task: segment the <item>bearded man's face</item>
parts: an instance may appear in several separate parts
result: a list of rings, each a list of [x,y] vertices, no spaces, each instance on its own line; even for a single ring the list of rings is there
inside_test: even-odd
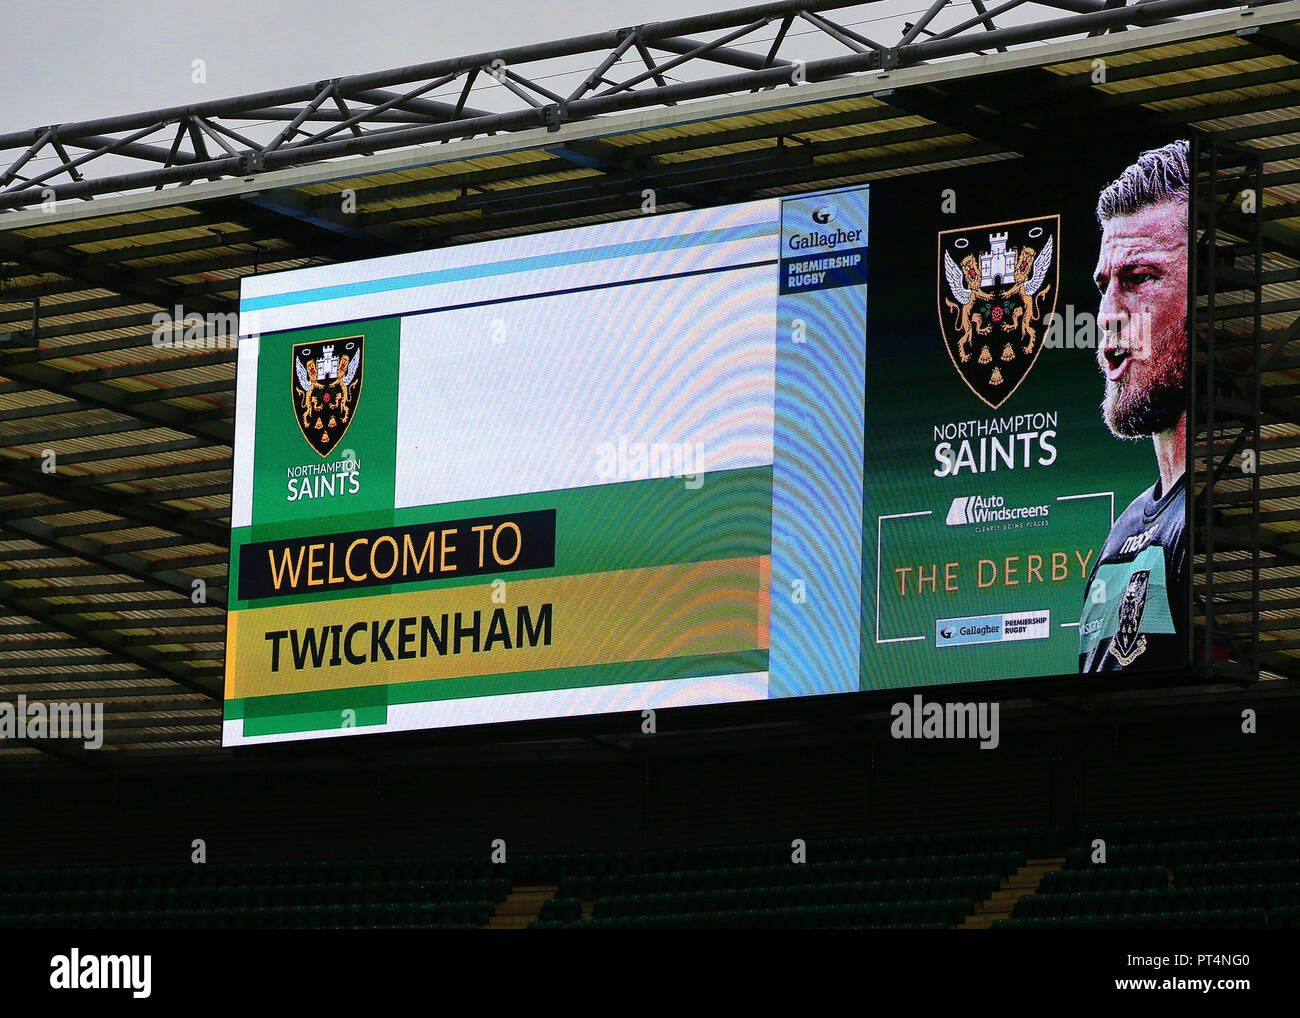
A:
[[[1187,255],[1187,206],[1184,201],[1168,200],[1105,221],[1094,279],[1102,296],[1097,321],[1103,334],[1096,358],[1107,383],[1101,412],[1110,430],[1119,438],[1141,438],[1173,429],[1185,411]]]

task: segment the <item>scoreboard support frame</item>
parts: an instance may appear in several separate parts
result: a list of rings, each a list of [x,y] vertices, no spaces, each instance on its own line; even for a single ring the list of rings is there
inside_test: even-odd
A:
[[[1258,680],[1261,664],[1259,645],[1261,575],[1260,476],[1266,466],[1261,462],[1262,376],[1300,326],[1300,317],[1271,342],[1263,330],[1263,287],[1265,282],[1264,183],[1263,153],[1206,132],[1191,139],[1192,190],[1189,223],[1189,330],[1192,399],[1187,433],[1192,572],[1192,615],[1204,618],[1201,626],[1189,625],[1191,659],[1209,680],[1248,681]],[[1279,545],[1271,549],[1274,558],[1300,562],[1300,557]],[[1217,660],[1226,644],[1229,659]]]

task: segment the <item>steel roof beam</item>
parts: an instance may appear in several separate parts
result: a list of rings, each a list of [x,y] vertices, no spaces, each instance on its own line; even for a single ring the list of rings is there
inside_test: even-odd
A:
[[[234,391],[233,381],[227,378],[219,382],[198,382],[191,386],[161,386],[154,389],[135,391],[127,390],[129,407],[164,399],[177,399],[206,391]],[[38,417],[52,417],[89,410],[95,410],[95,405],[80,399],[68,399],[58,403],[36,403],[29,407],[14,407],[10,410],[0,411],[0,421],[21,420],[34,420]],[[221,420],[221,407],[214,407],[210,410],[196,411],[198,420]],[[18,382],[11,391],[22,391],[27,394],[39,390],[29,384]],[[141,372],[139,377],[147,377],[150,372]],[[78,356],[71,352],[63,356]],[[183,390],[173,393],[172,389]],[[206,445],[212,445],[209,438]]]
[[[93,449],[80,452],[62,452],[59,457],[59,462],[67,466],[79,463],[97,463],[101,460],[126,459],[137,459],[141,456],[156,456],[163,455],[167,452],[185,452],[195,449],[206,449],[213,444],[204,438],[178,438],[171,442],[142,442],[133,446],[113,446],[106,449]],[[217,459],[206,461],[210,463],[220,463],[228,470],[231,462],[230,456],[217,456]]]
[[[228,456],[209,460],[187,460],[171,463],[156,463],[151,465],[114,468],[95,473],[59,475],[71,484],[86,487],[94,487],[153,477],[193,477],[210,474],[227,475],[231,461]],[[121,458],[119,453],[113,451],[111,456],[102,458]],[[65,461],[59,465],[66,465],[70,461]]]
[[[10,568],[6,562],[0,569],[0,574],[11,580],[20,582],[45,579],[56,579],[80,576],[102,576],[106,572],[102,566],[92,565],[68,565],[16,568]],[[7,526],[0,521],[0,529]],[[55,554],[49,557],[62,557]]]
[[[274,213],[283,221],[330,235],[334,244],[345,238],[349,243],[347,260],[379,256],[413,250],[414,246],[403,229],[370,226],[363,214],[348,215],[342,212],[342,200],[334,201],[337,208],[331,209],[324,204],[310,201],[308,197],[291,189],[277,189],[244,196],[244,201],[254,206]]]
[[[37,297],[59,296],[70,294],[78,295],[100,287],[88,286],[69,277],[50,279],[50,273],[28,273],[26,277],[40,279],[35,283],[5,287],[3,303],[28,302]],[[180,288],[183,292],[183,296],[221,294],[238,289],[238,279],[220,278],[189,283]],[[25,317],[30,318],[31,310],[29,302],[24,309]],[[128,301],[132,305],[153,302],[141,300]],[[122,303],[123,295],[115,294],[117,300]],[[0,265],[4,262],[4,258],[0,256]]]
[[[365,205],[396,199],[418,197],[445,192],[455,192],[471,185],[486,185],[499,182],[510,182],[531,177],[562,173],[571,168],[567,161],[548,154],[542,158],[526,162],[438,175],[427,178],[383,184],[367,184],[366,178],[351,178],[332,182],[339,191],[321,194],[303,194],[303,198],[308,207],[316,209],[339,204],[339,193],[347,183],[356,190],[358,209]]]
[[[18,351],[7,354],[7,360],[0,361],[0,377],[4,374],[5,365],[43,362],[84,356],[105,351],[148,347],[154,345],[154,327],[147,332],[139,332],[133,335],[114,337],[60,345],[43,346],[35,350]],[[228,343],[233,346],[237,339],[233,333],[212,334],[203,336],[200,345],[193,349],[225,349]],[[100,322],[79,323],[79,331],[59,330],[64,336],[89,335],[109,330],[102,327]],[[200,410],[198,420],[220,419],[221,413]],[[151,315],[148,320],[131,319],[134,327],[153,326],[154,319]],[[140,392],[128,392],[134,401],[139,399]],[[52,338],[42,329],[41,340]],[[160,361],[165,358],[152,358],[151,361]],[[169,337],[176,334],[168,331]]]
[[[142,649],[125,647],[113,636],[85,630],[79,623],[58,617],[44,605],[33,601],[26,592],[0,580],[0,602],[15,608],[23,614],[53,629],[80,639],[86,645],[106,652],[117,660],[134,665],[147,674],[163,677],[183,687],[218,700],[221,693],[213,691],[191,676],[187,670],[178,668],[172,663],[158,661],[156,654]]]
[[[1021,155],[1043,148],[1044,141],[1034,132],[1027,131],[999,112],[991,113],[963,106],[953,101],[952,97],[933,89],[905,89],[878,96],[885,102],[903,112],[921,116],[956,133],[962,133],[996,145],[1006,151]]]
[[[188,631],[197,629],[217,627],[223,634],[226,626],[225,611],[210,617],[196,617],[180,615],[171,615],[145,619],[116,618],[111,620],[85,621],[84,626],[87,630],[110,629],[125,631],[136,629],[182,629]]]
[[[618,144],[618,138],[610,139],[610,143],[626,158],[650,157],[692,150],[704,143],[709,147],[741,144],[755,140],[791,137],[838,128],[871,124],[883,120],[901,119],[905,114],[879,100],[873,98],[870,104],[857,109],[809,116],[710,132],[707,136],[691,135],[677,136],[625,145]],[[887,133],[875,133],[863,137],[874,139],[887,137]]]
[[[86,696],[79,691],[73,696],[65,697],[69,700],[87,700],[104,702],[105,718],[145,714],[166,715],[187,715],[178,718],[158,717],[149,719],[159,726],[194,723],[189,715],[209,716],[220,713],[223,705],[205,701],[197,701],[189,699],[194,694],[177,694],[171,689],[166,702],[118,702],[111,692],[101,697]],[[176,696],[176,700],[171,700],[170,696]],[[136,719],[137,725],[142,719]]]
[[[233,400],[234,390],[233,377],[210,381],[164,386],[151,390],[133,392],[129,399],[131,406],[137,406],[142,403],[203,396],[218,392],[229,394]]]
[[[273,225],[278,218],[270,213],[266,213],[232,199],[205,199],[188,206],[178,206],[180,213],[164,219],[147,218],[90,229],[81,229],[34,237],[25,237],[29,250],[67,247],[69,243],[83,245],[147,235],[186,231],[206,226],[241,225],[251,228]],[[238,216],[234,219],[222,218],[222,212]]]
[[[29,520],[7,520],[0,518],[0,528],[27,540],[41,543],[64,554],[94,564],[96,572],[131,576],[151,586],[162,585],[189,597],[194,593],[193,581],[201,578],[189,575],[167,560],[151,561],[126,552],[108,550],[97,542],[83,538],[57,538],[49,525]],[[225,606],[225,589],[219,584],[208,588],[207,579],[203,577],[207,602],[217,606]],[[20,572],[9,574],[9,578],[17,580],[37,578]],[[227,552],[221,548],[219,562],[227,560]]]
[[[381,111],[365,110],[365,121],[394,124],[417,124],[446,122],[446,118],[439,118],[399,109],[388,109]],[[248,118],[260,121],[293,121],[301,112],[293,107],[278,107],[251,111]],[[344,113],[336,109],[317,109],[306,119],[306,123],[342,123],[352,121],[357,115],[351,111]]]
[[[74,252],[80,266],[106,266],[129,262],[141,262],[181,253],[208,252],[225,247],[238,248],[241,244],[251,248],[255,245],[311,237],[299,221],[284,221],[282,217],[276,224],[280,229],[276,235],[260,229],[238,226],[223,233],[209,227],[208,232],[190,237],[153,243],[134,243],[94,252]],[[249,204],[243,203],[240,208],[248,208]],[[222,221],[227,217],[218,216]]]
[[[72,503],[55,501],[33,503],[29,497],[31,493],[19,490],[12,492],[3,492],[4,501],[0,508],[8,518],[33,518],[83,512],[85,507]],[[16,504],[25,499],[28,504]]]
[[[123,303],[120,295],[114,294],[109,296],[96,297],[78,301],[70,301],[52,304],[48,302],[42,304],[42,318],[46,319],[109,309],[120,309]],[[28,304],[12,310],[0,311],[0,324],[19,323],[28,324],[31,319],[31,308]]]
[[[45,416],[53,416],[75,412],[89,408],[89,404],[79,400],[66,400],[68,401],[50,402],[27,406],[19,406],[6,410],[0,411],[0,421],[19,420],[30,420]],[[32,387],[28,383],[17,383],[23,392],[32,393]]]
[[[166,490],[158,490],[141,493],[134,497],[141,503],[148,503],[195,500],[201,498],[223,495],[228,495],[230,491],[230,484],[227,480],[219,483]]]
[[[105,743],[105,748],[111,751],[114,757],[147,751],[151,746],[160,746],[165,751],[175,751],[177,743],[197,744],[194,748],[220,749],[219,735],[208,728],[208,733],[204,738],[188,731],[168,732],[160,732],[156,730],[165,727],[183,727],[179,726],[151,725],[144,728],[141,733],[119,743]]]
[[[392,109],[409,111],[421,117],[441,122],[446,122],[466,117],[491,116],[490,111],[417,97],[409,98],[400,93],[396,93],[376,88],[340,92],[347,99],[358,99],[378,105],[393,104]]]
[[[20,235],[0,231],[0,251],[12,258],[46,271],[54,272],[78,281],[84,289],[102,288],[116,292],[126,297],[136,296],[167,310],[177,303],[183,303],[175,287],[158,281],[157,270],[148,273],[136,270],[122,272],[87,264],[73,254],[47,249],[29,249]],[[193,310],[203,312],[224,310],[223,304],[205,296],[188,295],[187,302]]]
[[[147,407],[133,406],[129,400],[129,391],[104,384],[97,377],[109,369],[97,369],[87,372],[68,373],[36,363],[12,364],[0,357],[0,375],[23,380],[44,391],[68,396],[100,408],[114,411],[128,417],[134,416],[157,427],[165,427],[176,432],[210,439],[215,443],[229,446],[233,441],[233,425],[197,420],[186,410],[162,404]]]
[[[595,185],[588,179],[576,181],[570,188],[563,184],[550,186],[549,193],[576,192],[587,193],[589,189],[604,188],[608,182],[618,188],[641,190],[648,186],[663,192],[663,196],[670,201],[688,205],[708,204],[716,200],[716,190],[707,183],[687,185],[670,183],[670,178],[678,171],[650,157],[627,161],[616,147],[598,141],[579,141],[547,149],[575,164],[600,170],[606,179]],[[461,204],[471,208],[494,202],[515,203],[516,195],[510,189],[501,191],[499,197],[491,192],[462,198]]]
[[[89,135],[63,139],[69,147],[91,150],[112,149],[113,154],[159,163],[164,165],[181,164],[196,161],[195,157],[186,153],[139,143],[121,143],[111,137]]]
[[[34,686],[46,690],[46,699],[58,698],[67,702],[91,700],[105,702],[105,710],[153,709],[162,710],[185,709],[220,709],[220,705],[206,699],[197,701],[193,699],[197,694],[179,689],[175,684],[169,683],[149,686],[107,685],[94,685],[102,680],[91,678],[84,682],[75,678],[68,679],[37,674],[23,675],[19,682],[0,685],[0,696],[31,692],[26,686]],[[141,701],[138,708],[129,701],[137,698]],[[84,688],[55,688],[75,684]]]
[[[132,579],[124,579],[116,582],[80,583],[67,586],[52,586],[48,584],[21,588],[24,594],[31,598],[45,602],[51,602],[58,598],[71,597],[84,597],[102,595],[124,595],[152,593],[161,589],[154,585],[149,585],[140,580]],[[84,601],[71,606],[82,612],[94,607]]]
[[[81,769],[98,769],[105,764],[104,758],[95,756],[95,751],[90,751],[70,740],[34,739],[25,738],[13,740],[13,745],[34,749],[45,755]]]
[[[997,29],[996,23],[988,10],[983,0],[971,0],[971,4],[980,22],[987,31],[993,31]],[[1009,51],[1005,45],[1001,44],[996,46],[996,50],[1001,53],[1005,53]]]
[[[334,79],[338,92],[346,97],[364,89],[377,88],[481,68],[497,58],[510,65],[613,48],[622,41],[622,29],[546,42]],[[60,125],[53,130],[56,137],[65,138],[135,129],[187,117],[229,116],[246,111],[298,102],[310,102],[319,92],[319,83],[309,83],[232,98]],[[862,5],[862,0],[785,0],[779,2],[640,26],[638,31],[643,42],[651,43],[658,39],[734,27],[762,17],[779,17],[801,10],[828,10]],[[35,139],[31,130],[0,135],[0,149],[30,145]]]
[[[48,549],[39,547],[34,549],[14,549],[8,548],[0,549],[0,554],[5,562],[24,561],[63,557],[57,555],[51,556]],[[32,543],[28,539],[22,538],[23,543]],[[4,543],[8,543],[7,539],[3,539]]]
[[[180,608],[192,606],[192,602],[176,592],[155,587],[151,592],[165,595],[157,598],[138,598],[99,602],[79,602],[72,604],[51,604],[48,609],[51,615],[60,615],[75,613],[85,615],[123,611],[174,611]],[[42,589],[27,592],[32,595],[47,599],[58,597],[110,593],[109,591],[93,590]]]
[[[363,232],[350,233],[343,230],[322,229],[325,216],[292,216],[287,213],[287,204],[280,192],[270,191],[242,195],[238,198],[216,199],[194,204],[199,213],[210,217],[214,226],[225,222],[248,223],[254,231],[265,228],[262,243],[281,243],[292,241],[306,255],[326,257],[336,261],[347,261],[393,253],[394,245],[391,239],[367,235]],[[257,244],[256,240],[236,240],[231,246],[237,243]],[[274,258],[275,251],[267,251],[268,258]]]
[[[100,521],[100,522],[63,525],[55,527],[55,533],[59,536],[76,536],[113,531],[119,531],[123,529],[121,521]],[[204,509],[185,509],[185,516],[196,521],[216,520],[223,524],[219,531],[222,535],[226,534],[230,513],[228,508],[217,507]],[[141,529],[166,530],[170,529],[144,524],[140,524]],[[211,539],[203,543],[214,543]]]
[[[149,538],[104,542],[102,546],[106,552],[130,552],[162,549],[176,552],[176,557],[200,557],[196,555],[191,556],[186,554],[186,550],[202,546],[206,542],[193,542],[169,536],[161,538]]]
[[[97,490],[92,485],[78,484],[66,474],[44,474],[36,462],[25,464],[20,462],[13,465],[0,463],[0,481],[118,518],[111,526],[121,528],[124,523],[164,530],[218,547],[225,547],[220,529],[194,523],[187,511],[158,509],[144,496],[103,489]],[[10,522],[16,519],[31,519],[21,515],[25,510],[5,508],[2,517]],[[39,537],[32,537],[30,533],[45,533],[51,537],[56,536],[54,527],[47,533],[41,523],[37,528],[23,534],[26,539],[44,541]],[[163,492],[163,498],[177,498],[181,496]],[[46,510],[36,506],[35,513],[48,515]]]
[[[654,43],[654,48],[681,55],[698,51],[700,58],[717,63],[752,70],[760,70],[775,66],[792,66],[792,61],[775,56],[767,57],[759,54],[724,46],[715,46],[709,50],[702,49],[709,44],[701,40],[681,37],[660,39]]]
[[[293,239],[267,238],[266,245],[276,242],[279,246],[246,249],[232,248],[232,254],[221,257],[210,257],[184,262],[167,264],[165,269],[170,279],[229,269],[242,270],[243,274],[276,271],[275,266],[305,263],[316,257],[324,257],[323,253],[302,251],[292,248]],[[210,281],[205,288],[195,284],[168,284],[174,295],[166,303],[157,305],[161,310],[172,311],[178,304],[191,313],[228,313],[237,310],[238,277],[217,281]],[[230,299],[218,296],[202,304],[192,298],[201,292],[212,294],[232,293]],[[124,287],[129,284],[129,277],[151,275],[144,270],[122,270]],[[68,266],[69,280],[75,280],[75,267]],[[92,285],[88,283],[75,288],[79,290],[93,289]],[[138,294],[131,304],[142,303]],[[127,292],[123,296],[129,299],[132,295]],[[156,270],[151,278],[157,279]],[[338,250],[346,250],[346,244]]]
[[[201,629],[215,626],[224,628],[226,621],[226,611],[210,605],[180,605],[151,602],[151,607],[141,609],[123,608],[117,604],[112,606],[114,610],[150,613],[144,618],[125,617],[118,615],[109,619],[93,620],[83,620],[84,627],[90,630],[112,628],[128,631],[138,629],[151,629],[190,628]],[[181,607],[203,613],[198,615],[181,614]],[[165,612],[170,614],[156,615],[152,612]]]
[[[749,193],[787,184],[794,185],[811,180],[824,179],[828,176],[851,179],[915,164],[915,155],[907,154],[837,163],[830,167],[815,165],[805,169],[778,167],[757,172],[744,182]],[[425,228],[420,232],[421,240],[432,243],[453,238],[467,238],[479,233],[534,225],[555,218],[552,210],[540,209],[487,218],[471,224],[463,222],[449,226]],[[964,143],[947,150],[936,150],[932,161],[937,162],[1000,154],[1001,148],[985,142]],[[625,194],[590,203],[587,211],[593,215],[623,211],[633,215],[636,207],[629,204]]]
[[[1251,44],[1226,43],[1215,48],[1155,59],[1120,64],[1107,62],[1105,83],[1112,84],[1140,78],[1153,77],[1181,71],[1194,70],[1265,57],[1269,53]],[[1092,87],[1091,71],[1062,74],[1052,70],[1053,65],[1044,65],[1043,87],[1045,94],[1053,94],[1059,91],[1077,89],[1082,84]],[[1126,93],[1100,93],[1115,98],[1126,99]]]
[[[153,422],[125,416],[121,419],[89,425],[74,425],[37,432],[17,432],[6,436],[7,444],[14,447],[33,446],[43,446],[62,441],[106,435],[126,435],[140,431],[162,431],[165,427]],[[205,445],[213,444],[211,439],[199,439]]]
[[[1254,45],[1300,63],[1300,34],[1294,25],[1271,25],[1260,28],[1256,27],[1239,31],[1238,36]]]
[[[85,699],[85,693],[78,689],[56,690],[56,686],[72,683],[92,683],[162,681],[143,676],[138,670],[129,671],[101,669],[93,672],[65,672],[56,676],[40,670],[6,676],[0,686],[0,697],[20,692],[31,695],[33,691],[49,690],[49,699],[66,692],[69,699]],[[148,691],[164,690],[176,695],[194,696],[192,691],[182,691],[174,683],[164,686],[152,686],[140,687],[124,686],[112,687],[122,691],[115,695],[130,695],[131,690],[138,688]],[[160,695],[155,691],[150,695]]]
[[[41,656],[29,656],[12,662],[6,657],[0,659],[0,685],[6,681],[5,670],[29,667],[39,667],[45,669],[52,669],[96,667],[111,663],[117,663],[116,659],[100,651],[95,654],[61,654]],[[51,675],[63,674],[58,672],[53,673],[46,671],[46,681],[50,680]],[[78,644],[84,646],[84,642],[77,640]]]
[[[779,67],[716,78],[634,90],[627,87],[578,100],[482,117],[469,117],[454,123],[382,130],[368,135],[258,153],[259,169],[270,170],[299,164],[306,158],[318,160],[489,133],[550,126],[563,121],[790,83],[789,69]],[[844,74],[912,64],[979,51],[994,45],[1017,45],[1088,33],[1091,29],[1157,23],[1162,19],[1234,6],[1234,0],[1155,0],[1139,6],[1096,10],[1043,23],[963,35],[961,26],[933,38],[882,52],[878,50],[812,61],[804,65],[807,81],[822,81]],[[623,34],[615,32],[565,42],[548,50],[546,46],[484,54],[373,75],[339,79],[333,85],[340,92],[486,67],[499,58],[508,66],[544,56],[611,48],[622,42]],[[248,173],[248,156],[242,154],[144,172],[123,174],[53,188],[57,199],[82,198],[117,190]],[[688,23],[721,29],[799,13],[854,5],[837,1],[812,3],[794,1],[640,28],[640,39],[646,43],[691,33],[680,29]],[[268,94],[112,119],[111,129],[101,121],[58,128],[66,135],[131,129],[132,124],[154,125],[184,116],[226,115],[267,105]],[[0,208],[22,207],[45,197],[29,186],[0,193]],[[286,90],[271,101],[313,102],[320,94],[319,83]],[[32,143],[31,132],[0,137],[0,148]],[[971,27],[986,27],[978,17]]]
[[[79,648],[85,646],[80,639],[69,637],[48,636],[43,639],[38,638],[19,640],[0,640],[0,668],[15,667],[7,662],[7,654],[21,654],[25,652],[51,650]],[[94,663],[93,660],[87,659],[87,663]]]
[[[864,137],[853,137],[785,146],[779,137],[770,148],[752,149],[740,156],[723,156],[667,165],[657,172],[644,174],[609,171],[604,177],[566,183],[504,189],[464,197],[432,207],[436,212],[541,210],[582,204],[605,197],[624,199],[630,211],[640,207],[642,187],[649,185],[672,195],[677,192],[684,203],[700,201],[691,189],[712,185],[714,199],[733,199],[736,194],[750,192],[749,178],[813,165],[818,156],[854,151],[869,151],[879,146],[942,137],[954,133],[952,128],[932,124]],[[423,229],[419,235],[424,240],[435,227]]]

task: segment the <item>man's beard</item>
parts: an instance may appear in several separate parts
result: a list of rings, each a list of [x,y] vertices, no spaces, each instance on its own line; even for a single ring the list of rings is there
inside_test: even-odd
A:
[[[1134,385],[1131,376],[1123,387],[1108,383],[1102,406],[1103,418],[1113,434],[1120,439],[1137,439],[1168,431],[1176,426],[1186,409],[1185,370],[1182,351],[1186,345],[1174,334],[1168,334],[1156,345],[1158,349],[1174,350],[1174,355],[1141,386]]]

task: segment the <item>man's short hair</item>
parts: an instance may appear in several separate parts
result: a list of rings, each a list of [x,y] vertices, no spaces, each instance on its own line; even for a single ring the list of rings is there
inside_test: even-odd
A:
[[[1115,180],[1102,191],[1097,204],[1097,215],[1099,222],[1134,213],[1143,208],[1169,200],[1188,201],[1190,185],[1189,157],[1190,143],[1185,140],[1178,140],[1159,148],[1146,151]]]

